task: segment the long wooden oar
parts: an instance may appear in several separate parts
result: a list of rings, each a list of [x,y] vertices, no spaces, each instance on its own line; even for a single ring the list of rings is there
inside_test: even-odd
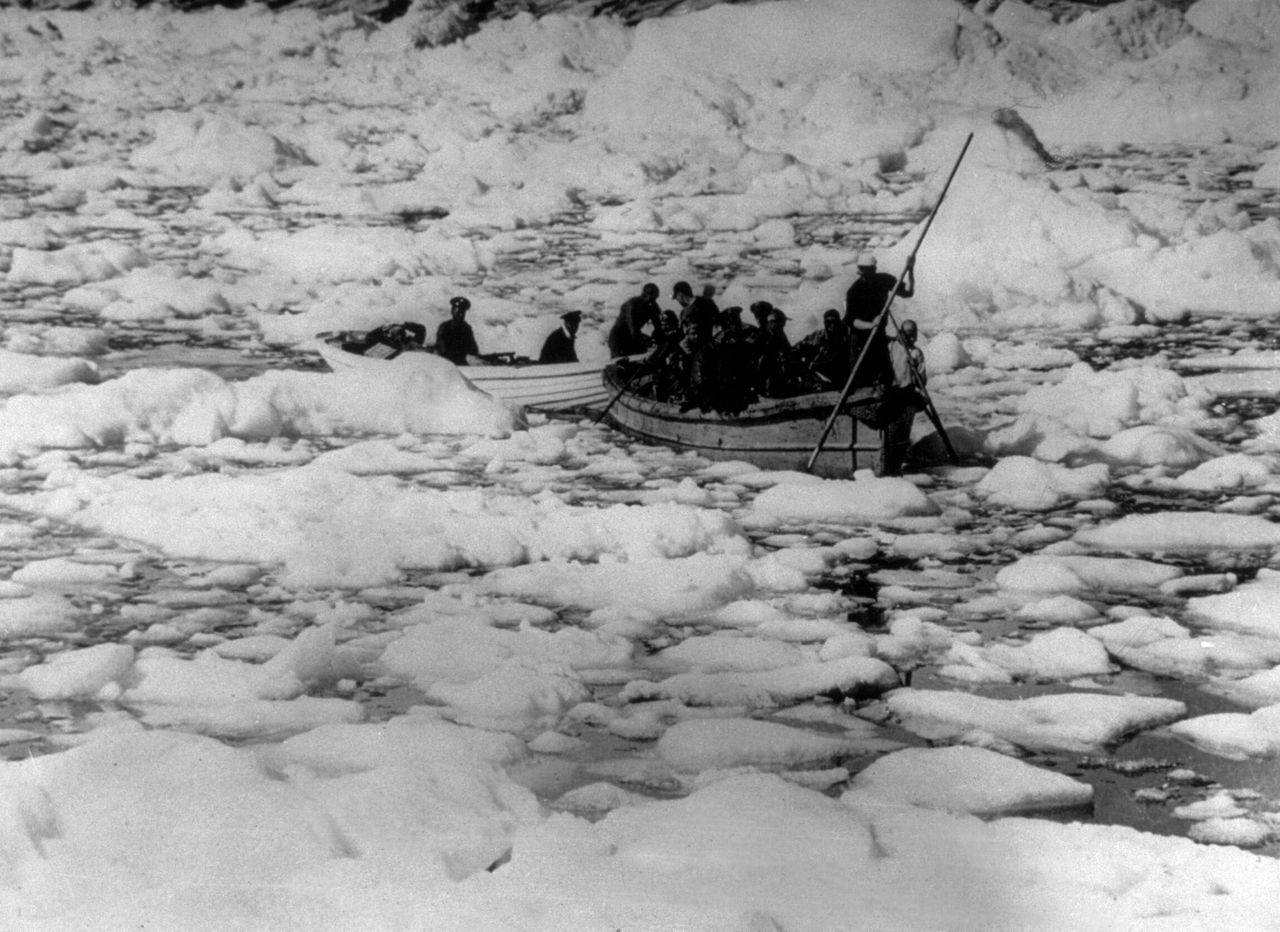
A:
[[[825,423],[817,443],[806,464],[806,471],[811,471],[853,387],[856,376],[879,330],[883,329],[889,311],[898,289],[897,282],[888,295],[881,311],[874,320],[869,335],[837,401]],[[973,132],[967,138],[913,249],[904,266],[904,274],[913,268],[916,256],[934,220],[973,138]],[[936,417],[936,411],[932,411],[931,417]],[[951,444],[947,439],[946,443],[949,449]]]

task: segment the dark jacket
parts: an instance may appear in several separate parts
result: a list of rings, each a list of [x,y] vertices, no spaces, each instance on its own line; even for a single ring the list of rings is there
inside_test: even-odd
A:
[[[436,334],[435,349],[438,354],[459,366],[467,365],[467,355],[478,356],[479,350],[471,326],[464,321],[457,321],[450,318],[439,325]]]
[[[791,367],[790,363],[791,349],[789,340],[781,330],[773,334],[764,330],[755,345],[756,354],[755,369],[757,390],[760,395],[771,397],[784,397],[791,392]]]
[[[552,332],[546,339],[542,347],[539,359],[539,363],[562,363],[578,361],[574,344],[574,339],[561,327]]]
[[[849,353],[849,340],[842,324],[835,332],[828,332],[825,327],[806,336],[795,346],[795,360],[801,376],[819,390],[842,388],[847,378],[850,364]]]
[[[629,299],[621,305],[619,316],[608,333],[608,344],[611,356],[615,357],[641,354],[649,349],[651,341],[641,330],[646,323],[652,323],[656,330],[660,309],[657,303],[649,300],[642,295],[638,295]]]
[[[910,298],[914,293],[905,276],[901,281],[889,273],[877,272],[869,276],[856,278],[847,291],[843,324],[851,331],[868,329],[884,308],[890,294],[895,288],[898,296]]]
[[[681,326],[687,341],[694,345],[705,343],[711,340],[714,328],[719,316],[719,309],[713,300],[700,296],[695,298],[682,308],[680,314]]]
[[[892,292],[903,297],[912,297],[913,289],[905,275],[901,281],[888,273],[877,272],[869,276],[856,279],[846,293],[846,308],[843,320],[850,336],[850,367],[857,366],[853,385],[863,387],[883,384],[889,377],[888,349],[883,328],[872,334],[871,327],[884,309]]]

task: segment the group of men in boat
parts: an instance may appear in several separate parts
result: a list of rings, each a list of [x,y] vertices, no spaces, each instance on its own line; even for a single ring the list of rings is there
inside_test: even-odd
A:
[[[844,312],[834,308],[824,311],[822,327],[792,345],[785,332],[788,315],[767,301],[754,302],[749,309],[755,323],[744,323],[742,307],[718,308],[711,285],[696,296],[687,281],[676,282],[671,295],[680,312],[660,308],[658,287],[651,283],[623,304],[607,338],[612,357],[649,353],[644,369],[633,380],[631,388],[637,392],[684,408],[734,414],[760,398],[772,398],[843,389],[853,372],[853,387],[893,389],[908,393],[923,388],[923,357],[916,343],[918,329],[914,321],[904,320],[891,340],[878,322],[891,294],[910,298],[914,292],[913,264],[909,262],[901,278],[878,271],[875,256],[866,253],[858,259],[858,276],[846,292]]]
[[[677,281],[670,294],[680,310],[664,310],[659,303],[660,289],[653,283],[645,284],[640,293],[623,303],[607,337],[611,357],[648,356],[628,386],[632,391],[689,409],[733,415],[759,399],[841,390],[853,373],[853,388],[878,388],[911,392],[923,389],[923,362],[914,321],[904,320],[891,340],[878,322],[891,294],[907,298],[914,294],[913,263],[909,260],[901,278],[878,271],[874,255],[859,256],[857,277],[846,291],[844,313],[834,308],[824,311],[822,327],[792,345],[785,332],[788,315],[766,300],[749,305],[754,323],[744,322],[741,306],[718,307],[714,286],[706,285],[698,295],[687,281]],[[425,326],[412,322],[384,325],[343,346],[362,355],[390,357],[406,350],[431,350],[459,366],[488,362],[491,357],[483,357],[466,316],[472,302],[459,295],[450,300],[450,317],[437,327],[434,344],[427,345]],[[545,338],[538,363],[578,362],[575,341],[583,313],[571,310],[561,316],[561,325]]]

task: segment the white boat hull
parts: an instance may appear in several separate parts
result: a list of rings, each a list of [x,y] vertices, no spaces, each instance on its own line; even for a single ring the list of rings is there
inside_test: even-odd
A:
[[[603,369],[609,362],[578,362],[578,363],[459,367],[459,372],[475,387],[495,397],[530,409],[552,411],[603,407],[611,396],[603,381]],[[367,371],[386,364],[384,360],[359,355],[320,340],[316,344],[317,350],[334,371],[353,370]]]

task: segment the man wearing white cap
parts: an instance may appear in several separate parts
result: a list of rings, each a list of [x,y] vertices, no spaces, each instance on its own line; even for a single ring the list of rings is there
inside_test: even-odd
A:
[[[890,274],[878,272],[876,258],[872,253],[864,253],[857,259],[858,276],[848,289],[843,320],[850,336],[851,365],[856,364],[881,312],[885,307],[891,293],[908,299],[914,292],[913,260],[909,260],[901,280]],[[855,385],[876,385],[885,379],[888,368],[887,350],[882,331],[866,354],[855,381]]]

